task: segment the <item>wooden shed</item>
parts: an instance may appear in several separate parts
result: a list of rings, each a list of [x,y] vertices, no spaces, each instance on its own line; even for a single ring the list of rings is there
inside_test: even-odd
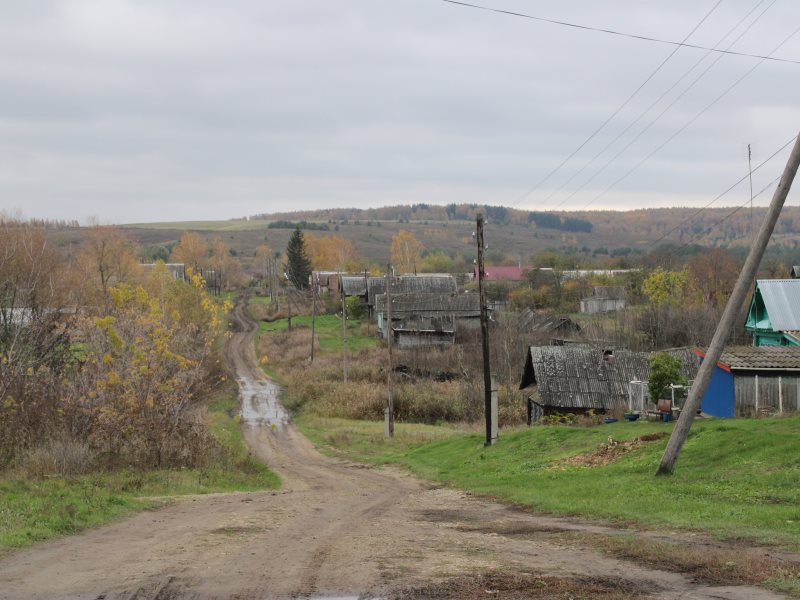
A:
[[[800,347],[780,346],[741,347],[728,347],[722,354],[715,368],[707,390],[701,402],[701,410],[710,415],[720,417],[752,416],[800,412]],[[702,350],[694,350],[703,359],[706,355]]]
[[[520,390],[536,387],[533,400],[543,414],[558,412],[584,412],[591,410],[598,412],[608,412],[628,405],[631,382],[648,381],[650,353],[575,344],[563,346],[531,346],[527,353]],[[681,359],[683,375],[692,380],[697,372],[698,360],[689,350],[678,349],[668,352]]]
[[[604,286],[594,286],[592,296],[580,300],[580,309],[582,313],[589,314],[595,314],[609,312],[613,312],[625,308],[626,304],[626,292],[624,287]]]

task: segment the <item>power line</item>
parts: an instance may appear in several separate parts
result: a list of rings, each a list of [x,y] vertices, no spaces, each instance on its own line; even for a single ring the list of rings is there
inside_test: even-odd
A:
[[[712,53],[708,51],[686,71],[633,121],[610,142],[556,190],[551,193],[544,201],[545,203],[563,189],[618,141],[673,90],[707,58]],[[721,54],[654,119],[631,140],[628,144],[559,203],[554,209],[559,208],[583,189],[604,171],[647,131],[710,71],[724,55]],[[767,0],[761,0],[749,11],[715,44],[715,48],[721,44]],[[732,48],[761,18],[778,0],[773,0],[727,47]]]
[[[582,208],[584,210],[607,193],[630,175],[684,131],[706,112],[722,99],[764,62],[763,58],[747,71],[724,91],[668,138],[624,174],[616,180],[608,187],[596,196]],[[770,54],[774,53],[784,45],[800,31],[798,27],[774,48]]]
[[[656,240],[647,245],[648,249],[666,238],[683,225],[691,221],[695,217],[715,203],[751,176],[749,172],[729,187],[705,205],[700,208]],[[761,163],[751,170],[755,173],[762,167],[790,145],[795,142],[797,135],[788,141]]]
[[[721,225],[726,221],[748,205],[752,201],[749,197],[743,204],[735,208],[722,218],[714,222],[706,229],[704,233],[707,234],[711,232],[713,228]],[[780,175],[774,179],[766,186],[754,195],[752,199],[756,198],[775,185],[780,180],[781,176]],[[677,250],[688,247],[692,242],[693,238],[679,245],[674,247]]]
[[[512,207],[517,205],[529,195],[538,189],[562,168],[612,121],[631,101],[655,76],[680,49],[678,45],[657,67],[628,97],[615,111],[557,166],[548,173],[534,186],[517,199],[512,205]],[[719,6],[723,0],[718,0],[714,5],[684,38],[683,42],[687,41]]]
[[[800,60],[795,60],[769,56],[765,56],[735,51],[714,49],[704,46],[683,42],[679,42],[637,34],[568,22],[502,9],[495,8],[454,0],[439,0],[446,3],[496,13],[573,28],[603,33],[645,41],[695,49],[708,50],[724,54],[795,64],[800,64]]]

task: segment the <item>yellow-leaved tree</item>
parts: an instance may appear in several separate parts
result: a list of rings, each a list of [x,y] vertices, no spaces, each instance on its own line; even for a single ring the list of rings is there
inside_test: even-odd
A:
[[[391,260],[395,268],[395,271],[399,273],[416,273],[418,267],[421,265],[422,253],[425,248],[423,244],[416,239],[409,231],[402,229],[392,238],[391,255]]]
[[[86,439],[94,450],[113,463],[128,463],[144,466],[195,466],[202,460],[205,448],[212,447],[207,429],[191,408],[197,387],[204,377],[213,342],[223,331],[223,313],[231,307],[216,302],[210,297],[200,276],[195,274],[190,284],[172,278],[162,264],[149,274],[145,285],[120,284],[110,289],[112,307],[106,316],[87,318],[82,326],[85,332],[85,350],[80,370],[68,383],[73,392],[65,395],[64,413],[73,437]]]

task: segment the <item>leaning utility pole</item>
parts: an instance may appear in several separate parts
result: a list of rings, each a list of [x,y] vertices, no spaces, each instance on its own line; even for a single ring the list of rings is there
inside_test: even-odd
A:
[[[485,445],[490,446],[497,441],[493,434],[492,411],[492,386],[490,364],[490,353],[487,310],[486,303],[484,279],[485,275],[484,268],[484,252],[485,248],[483,228],[484,224],[483,215],[479,213],[477,217],[477,227],[476,234],[478,249],[478,284],[480,307],[480,319],[482,339],[485,407],[486,435]]]
[[[394,429],[393,392],[393,368],[392,345],[393,341],[392,318],[391,279],[391,265],[387,264],[386,285],[386,333],[388,353],[388,370],[387,379],[388,389],[387,404],[385,418],[385,435],[388,437],[393,437]]]
[[[726,306],[704,359],[661,461],[657,474],[662,475],[672,473],[682,447],[687,438],[694,418],[731,330],[739,308],[746,299],[750,284],[754,278],[797,171],[800,164],[800,136],[798,136],[767,213]]]

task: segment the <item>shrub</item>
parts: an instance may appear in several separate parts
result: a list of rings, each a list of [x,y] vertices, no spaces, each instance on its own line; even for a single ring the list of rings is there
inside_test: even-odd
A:
[[[76,475],[86,473],[92,470],[96,464],[96,458],[87,444],[70,440],[50,440],[41,445],[28,450],[21,459],[21,467],[28,478],[42,478],[49,475]]]

